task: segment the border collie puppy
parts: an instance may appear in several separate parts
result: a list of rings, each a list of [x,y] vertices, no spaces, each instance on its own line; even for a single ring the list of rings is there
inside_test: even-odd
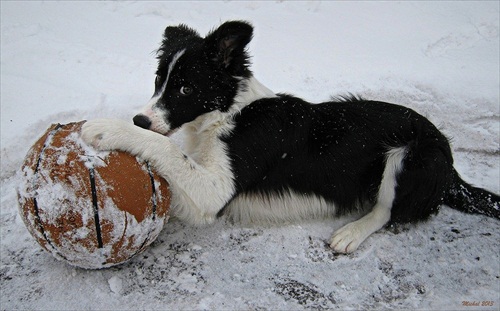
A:
[[[146,160],[169,182],[173,195],[173,214],[181,219],[196,224],[212,223],[221,213],[243,223],[286,221],[345,214],[367,208],[364,216],[336,231],[329,242],[336,252],[351,253],[370,235],[390,222],[413,222],[426,219],[444,204],[465,212],[482,214],[500,219],[500,197],[483,189],[476,188],[463,181],[453,167],[453,159],[448,140],[429,120],[410,109],[397,105],[352,97],[319,104],[313,104],[289,95],[274,93],[256,80],[249,68],[249,57],[245,49],[252,37],[253,27],[245,22],[230,20],[203,38],[194,30],[184,25],[166,28],[158,56],[159,63],[156,76],[154,94],[142,113],[134,117],[135,125],[119,120],[96,120],[87,122],[82,129],[83,140],[101,150],[120,149]],[[183,132],[186,146],[182,149],[172,142],[168,135],[179,129]]]

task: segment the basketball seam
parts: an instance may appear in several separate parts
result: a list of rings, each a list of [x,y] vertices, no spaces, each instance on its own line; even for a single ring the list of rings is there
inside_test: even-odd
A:
[[[152,186],[152,192],[153,214],[153,221],[156,220],[157,204],[157,195],[155,186],[155,182],[153,173],[150,166],[149,162],[146,162],[146,164],[150,178]]]
[[[65,256],[61,254],[58,250],[52,243],[48,237],[45,231],[41,221],[39,211],[36,193],[33,197],[33,202],[35,218],[35,221],[42,235],[46,241],[49,246],[55,251],[57,255],[66,260],[69,260]],[[46,149],[51,138],[55,136],[55,134],[64,126],[58,123],[54,128],[54,129],[50,131],[45,140],[42,148],[38,157],[37,162],[35,166],[33,182],[34,184],[38,178],[38,174],[41,161],[44,153]]]
[[[157,196],[155,187],[155,183],[154,176],[149,163],[145,162],[151,182],[152,186],[152,197],[153,209],[152,213],[153,215],[152,220],[154,221],[156,220],[157,204]],[[135,256],[141,252],[149,240],[150,238],[151,233],[153,230],[152,228],[148,233],[146,237],[146,238],[138,249],[131,257],[131,258]]]
[[[95,181],[95,173],[94,168],[89,168],[89,172],[90,182],[91,188],[92,202],[94,213],[94,219],[96,230],[96,236],[99,250],[103,248],[103,244],[101,228],[99,213],[98,205],[97,192]]]

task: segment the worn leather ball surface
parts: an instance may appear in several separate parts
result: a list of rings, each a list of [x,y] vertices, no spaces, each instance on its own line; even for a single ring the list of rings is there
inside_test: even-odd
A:
[[[80,137],[81,126],[86,121],[64,124],[51,125],[29,151],[21,168],[22,181],[18,188],[20,213],[30,233],[43,248],[58,258],[78,267],[96,269],[108,267],[125,262],[142,251],[156,239],[168,218],[171,195],[166,181],[156,174],[148,164],[126,153],[117,151],[109,152],[97,151],[85,144]]]

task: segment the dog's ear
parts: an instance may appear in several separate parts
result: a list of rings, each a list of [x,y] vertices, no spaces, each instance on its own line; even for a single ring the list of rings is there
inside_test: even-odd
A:
[[[231,69],[240,69],[245,68],[248,64],[248,57],[245,52],[246,45],[252,40],[253,28],[249,23],[241,21],[230,21],[223,24],[218,28],[207,35],[205,39],[205,44],[210,57],[220,63],[224,68]]]
[[[169,55],[180,47],[186,44],[190,40],[194,38],[201,40],[201,38],[197,32],[193,29],[183,24],[178,25],[180,26],[169,26],[165,29],[161,46],[157,52],[157,58],[160,59],[164,55]]]
[[[180,24],[179,26],[169,26],[165,29],[164,34],[164,41],[181,41],[184,39],[191,37],[199,37],[199,34],[193,29],[184,24]]]

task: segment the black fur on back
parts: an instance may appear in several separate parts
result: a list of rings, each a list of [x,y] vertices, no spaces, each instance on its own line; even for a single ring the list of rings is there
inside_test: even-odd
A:
[[[280,93],[279,97],[262,99],[250,104],[234,117],[235,129],[223,139],[228,145],[231,158],[238,159],[233,165],[238,192],[262,196],[283,194],[290,190],[303,195],[315,194],[337,205],[339,214],[350,212],[356,206],[360,207],[367,203],[374,205],[385,166],[385,155],[388,150],[399,147],[408,147],[402,170],[397,180],[396,196],[391,213],[391,221],[406,222],[425,219],[437,212],[441,204],[451,202],[458,203],[457,199],[450,201],[450,189],[457,183],[450,146],[446,137],[427,119],[409,108],[382,102],[368,101],[352,95],[321,104],[312,104],[290,95]]]

